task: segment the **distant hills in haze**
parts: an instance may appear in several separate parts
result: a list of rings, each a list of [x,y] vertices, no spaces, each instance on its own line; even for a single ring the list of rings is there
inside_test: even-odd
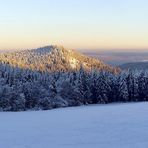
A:
[[[136,70],[148,70],[148,61],[141,61],[143,62],[138,62],[128,63],[118,66],[123,70],[129,70],[127,69]]]
[[[125,52],[121,51],[119,52],[117,51],[94,51],[90,52],[85,52],[83,53],[92,57],[98,58],[100,59],[107,64],[114,66],[119,66],[123,64],[129,63],[138,62],[148,61],[148,52],[144,51],[146,52],[129,52],[123,51]]]

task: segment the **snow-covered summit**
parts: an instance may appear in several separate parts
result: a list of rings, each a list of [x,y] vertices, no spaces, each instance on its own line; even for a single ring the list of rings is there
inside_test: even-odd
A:
[[[33,49],[30,51],[42,53],[46,53],[51,52],[55,50],[60,51],[64,49],[64,47],[63,46],[51,45],[50,46],[46,46],[35,49]],[[65,50],[66,50],[66,49],[65,48]]]

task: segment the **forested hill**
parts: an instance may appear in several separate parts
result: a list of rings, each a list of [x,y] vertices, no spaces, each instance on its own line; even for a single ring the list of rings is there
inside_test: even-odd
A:
[[[10,65],[14,67],[16,67],[34,70],[52,72],[56,72],[63,71],[67,72],[75,70],[79,70],[81,66],[82,65],[85,70],[89,70],[93,69],[110,71],[111,72],[116,72],[120,70],[116,68],[114,68],[105,64],[101,61],[97,59],[86,56],[75,51],[73,50],[63,48],[65,47],[53,46],[45,46],[47,47],[37,48],[39,49],[26,50],[8,53],[1,53],[0,56],[0,62],[9,64]]]

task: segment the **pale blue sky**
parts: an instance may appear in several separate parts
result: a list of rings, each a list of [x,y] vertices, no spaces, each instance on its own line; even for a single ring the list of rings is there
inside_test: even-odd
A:
[[[71,48],[96,49],[148,49],[148,0],[0,0],[0,49],[31,48],[42,46],[50,44],[56,44]]]

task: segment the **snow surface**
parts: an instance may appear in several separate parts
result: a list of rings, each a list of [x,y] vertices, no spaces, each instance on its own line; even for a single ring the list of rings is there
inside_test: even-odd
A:
[[[123,104],[101,105],[87,106],[58,109],[48,111],[26,112],[19,112],[15,113],[7,112],[0,112],[0,148],[148,148],[148,103],[132,103],[130,104]]]

